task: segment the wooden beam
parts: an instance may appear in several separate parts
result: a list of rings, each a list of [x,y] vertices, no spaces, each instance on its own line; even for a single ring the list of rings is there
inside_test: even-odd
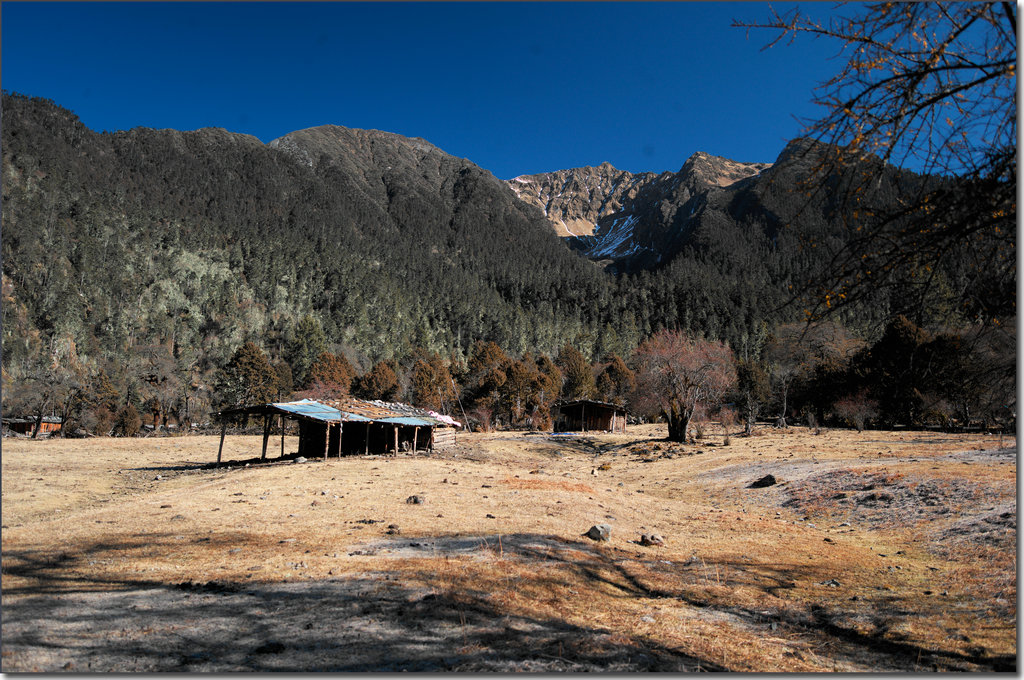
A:
[[[339,422],[339,441],[338,454],[339,460],[342,456],[343,437],[344,427],[344,421]]]
[[[227,421],[225,420],[222,426],[222,430],[220,438],[220,442],[218,450],[217,463],[218,467],[221,463],[222,453],[226,431],[227,425]]]
[[[396,457],[398,454],[398,448],[399,428],[396,424],[394,427],[394,453]]]
[[[331,424],[327,422],[325,430],[325,445],[323,457],[325,463],[327,460],[329,449]]]
[[[419,426],[416,427],[414,427],[414,434],[413,445],[412,449],[415,454],[417,443]]]
[[[365,448],[364,455],[368,455],[369,447],[369,442],[370,422],[367,422],[366,425]]]
[[[280,454],[283,459],[285,453],[285,418],[283,413],[280,417],[281,437],[281,452]]]
[[[268,413],[264,418],[265,422],[264,427],[263,439],[262,444],[261,461],[266,459],[267,449],[271,426],[271,417]]]

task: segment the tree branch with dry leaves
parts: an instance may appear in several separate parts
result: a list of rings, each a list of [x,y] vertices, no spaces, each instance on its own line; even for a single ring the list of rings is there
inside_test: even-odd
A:
[[[809,198],[829,198],[840,208],[834,212],[848,236],[822,269],[799,286],[795,296],[804,302],[809,319],[822,318],[848,305],[876,300],[880,291],[887,291],[893,314],[905,313],[921,322],[925,313],[947,305],[948,322],[1001,324],[1012,320],[1016,312],[1016,9],[1010,3],[840,3],[834,18],[822,23],[796,9],[780,14],[771,8],[768,22],[733,22],[736,27],[774,32],[765,49],[806,36],[836,41],[845,64],[837,74],[816,88],[813,101],[825,110],[820,118],[805,121],[805,136],[818,143],[805,146],[813,170],[800,188]],[[897,196],[878,191],[884,181],[895,183]]]

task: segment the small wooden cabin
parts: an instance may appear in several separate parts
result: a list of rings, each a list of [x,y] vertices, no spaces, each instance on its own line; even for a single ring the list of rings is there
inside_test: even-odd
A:
[[[19,434],[31,435],[36,425],[37,419],[34,417],[6,417],[2,419],[3,427],[11,432]],[[61,427],[61,419],[56,416],[43,416],[39,431],[40,434],[49,434],[60,431]]]
[[[349,398],[318,401],[305,399],[297,402],[274,403],[227,410],[217,414],[225,418],[218,458],[220,462],[228,416],[245,415],[264,418],[264,438],[261,458],[265,459],[273,420],[279,420],[281,436],[281,456],[284,456],[284,422],[286,418],[298,421],[299,445],[297,454],[308,458],[405,451],[432,450],[455,444],[455,431],[462,425],[449,417],[403,404]]]
[[[590,400],[577,400],[556,405],[555,427],[556,431],[604,431],[616,433],[622,433],[626,431],[626,421],[627,413],[624,407],[612,403]]]

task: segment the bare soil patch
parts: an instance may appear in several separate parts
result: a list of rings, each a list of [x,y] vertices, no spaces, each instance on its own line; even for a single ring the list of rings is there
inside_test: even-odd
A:
[[[5,439],[3,463],[3,671],[500,671],[611,670],[855,671],[1008,670],[1016,668],[1016,451],[1013,439],[975,435],[766,429],[749,438],[712,431],[696,445],[669,444],[661,427],[644,425],[625,434],[554,437],[540,432],[460,435],[458,448],[434,455],[243,463],[259,453],[261,437],[227,437],[225,459],[237,464],[213,469],[217,437],[36,442]],[[612,526],[610,541],[597,543],[582,535],[599,522]],[[661,533],[665,546],[641,546],[641,533]],[[749,485],[768,474],[777,482],[757,489]]]

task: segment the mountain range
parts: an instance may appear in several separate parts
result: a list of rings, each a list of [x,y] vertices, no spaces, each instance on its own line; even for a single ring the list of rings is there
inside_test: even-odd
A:
[[[771,162],[739,162],[697,152],[675,173],[628,173],[606,164],[501,180],[472,162],[446,153],[425,140],[331,125],[293,132],[269,143],[220,129],[95,132],[54,101],[3,93],[3,292],[4,364],[40,360],[60,340],[84,356],[120,364],[145,348],[162,347],[181,362],[187,354],[201,371],[222,362],[245,340],[257,340],[273,356],[280,356],[300,317],[316,317],[330,341],[361,365],[382,359],[406,360],[418,349],[462,356],[475,339],[493,340],[512,353],[553,353],[569,341],[595,360],[612,352],[624,355],[658,328],[676,328],[742,344],[777,322],[801,318],[801,310],[787,304],[793,288],[824,263],[824,255],[849,238],[838,206],[826,198],[808,202],[797,189],[813,163],[813,144],[796,139]],[[868,320],[889,314],[884,298],[856,312]],[[893,192],[898,173],[880,171],[879,193]]]

